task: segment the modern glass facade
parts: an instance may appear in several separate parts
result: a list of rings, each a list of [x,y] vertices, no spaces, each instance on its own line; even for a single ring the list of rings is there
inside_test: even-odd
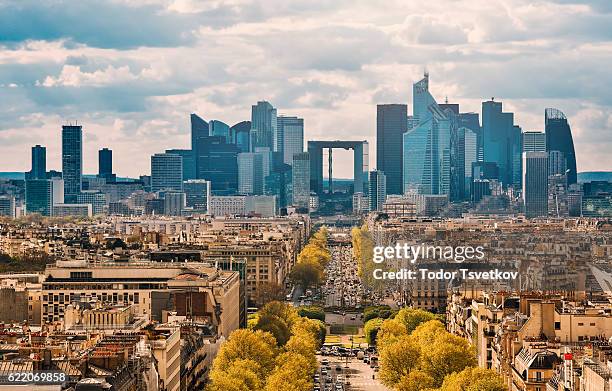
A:
[[[39,145],[35,145],[37,146],[32,147],[30,179],[46,179],[46,148]]]
[[[151,191],[156,192],[166,190],[182,191],[183,178],[182,167],[182,156],[175,154],[161,153],[151,156]]]
[[[191,127],[191,148],[193,153],[194,163],[194,167],[193,169],[196,174],[197,179],[197,174],[200,170],[199,165],[199,157],[202,153],[199,149],[201,145],[200,140],[210,136],[209,131],[209,123],[194,113],[190,115]]]
[[[369,173],[369,211],[379,211],[383,209],[383,205],[386,199],[386,187],[386,175],[382,171],[378,170],[374,170]]]
[[[43,216],[51,216],[53,212],[53,204],[64,204],[64,180],[57,178],[51,179],[32,179],[26,181],[26,208],[27,214],[32,214],[37,213]]]
[[[567,168],[568,186],[577,182],[577,167],[573,139],[570,126],[564,113],[557,109],[549,108],[545,110],[545,123],[546,143],[547,151],[559,151],[564,154],[566,161]]]
[[[251,121],[243,121],[233,125],[230,129],[232,143],[236,144],[240,151],[241,152],[247,152],[251,151]]]
[[[377,133],[376,137],[377,155],[377,170],[383,171],[386,176],[388,194],[403,194],[403,165],[402,161],[403,151],[403,144],[402,139],[403,135],[407,130],[407,105],[401,104],[385,104],[383,105],[377,105]]]
[[[99,168],[98,172],[98,176],[107,180],[108,183],[114,181],[113,171],[112,164],[112,149],[104,148],[98,151],[98,164]]]
[[[164,152],[166,153],[179,155],[182,157],[183,173],[183,181],[189,180],[191,179],[195,179],[195,161],[193,151],[189,149],[169,149]]]
[[[530,218],[541,216],[546,216],[548,213],[548,154],[545,152],[525,152],[523,155],[523,169],[522,192],[526,217]]]
[[[67,203],[72,203],[76,201],[76,197],[82,191],[82,127],[78,125],[64,125],[62,128],[62,175],[64,182],[64,196]]]
[[[183,187],[186,197],[186,206],[192,208],[196,212],[204,213],[208,212],[211,194],[211,185],[209,181],[197,179],[188,180],[183,182]]]
[[[228,195],[235,194],[238,188],[238,172],[237,157],[239,150],[235,144],[227,144],[225,137],[213,136],[209,136],[198,139],[198,150],[200,154],[196,157],[198,170],[196,173],[196,179],[204,179],[211,182],[212,191],[214,195]]]
[[[499,171],[499,178],[505,188],[514,185],[519,171],[516,165],[520,163],[520,156],[522,149],[520,142],[520,128],[514,126],[514,117],[513,113],[507,113],[502,111],[502,103],[490,100],[482,103],[482,122],[484,157],[484,161],[497,163]]]
[[[230,126],[221,121],[217,120],[211,120],[209,123],[210,132],[209,136],[218,136],[225,137],[227,143],[233,143],[231,137],[230,130]]]
[[[279,116],[277,120],[278,130],[278,134],[283,134],[283,144],[282,149],[277,152],[282,153],[284,163],[291,165],[293,161],[293,155],[304,151],[304,121],[302,118],[294,117]]]
[[[294,206],[298,207],[309,208],[311,173],[311,166],[309,152],[304,152],[299,154],[295,154],[293,158],[292,169],[292,181],[293,203]]]
[[[263,154],[259,153],[247,152],[249,153],[239,153],[237,158],[238,160],[238,193],[246,195],[263,195],[264,189],[264,183]]]
[[[252,148],[259,147],[268,147],[274,151],[278,151],[283,146],[283,135],[277,133],[277,111],[269,102],[261,101],[252,106],[251,133],[251,138]]]

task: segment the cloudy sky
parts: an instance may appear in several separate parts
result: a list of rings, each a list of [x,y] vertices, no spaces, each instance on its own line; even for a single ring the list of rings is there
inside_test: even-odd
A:
[[[136,0],[94,1],[0,0],[0,171],[28,171],[30,147],[38,143],[47,146],[48,168],[61,168],[61,124],[76,120],[84,126],[84,172],[97,172],[97,150],[103,146],[114,149],[115,171],[125,177],[149,172],[149,156],[166,148],[189,148],[189,113],[196,112],[206,119],[218,119],[230,124],[250,118],[250,105],[259,100],[268,100],[282,113],[304,117],[306,139],[369,139],[372,166],[375,162],[375,120],[377,103],[411,103],[411,84],[429,70],[432,91],[439,101],[460,102],[463,111],[480,111],[481,101],[493,97],[504,102],[505,111],[515,111],[515,122],[526,130],[543,130],[543,109],[556,106],[567,114],[572,124],[579,171],[612,169],[612,0],[382,0]],[[349,177],[350,163],[334,166],[338,174]]]

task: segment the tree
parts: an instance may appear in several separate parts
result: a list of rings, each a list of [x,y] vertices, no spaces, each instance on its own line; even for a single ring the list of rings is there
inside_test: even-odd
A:
[[[507,390],[502,377],[493,370],[481,368],[467,368],[460,372],[451,374],[446,377],[439,391],[454,391],[458,390],[463,391],[503,391]]]
[[[414,369],[416,369],[419,363],[420,352],[419,347],[409,336],[403,336],[396,341],[385,346],[380,352],[379,361],[380,359],[380,378],[382,383],[390,387],[394,387],[403,377],[408,375]]]
[[[395,317],[395,319],[403,323],[407,329],[408,333],[412,333],[420,324],[428,321],[436,319],[436,315],[430,312],[424,310],[418,309],[408,308],[404,308],[399,311]]]
[[[446,376],[454,372],[459,372],[463,370],[467,367],[475,366],[477,362],[474,350],[465,339],[446,332],[435,339],[433,344],[429,344],[422,347],[421,364],[421,369],[425,371],[434,378],[436,386],[440,386]]]
[[[222,346],[214,361],[213,365],[212,372],[228,372],[235,362],[241,360],[252,360],[259,364],[257,368],[253,367],[258,378],[262,379],[267,377],[274,367],[275,363],[275,358],[277,353],[276,342],[272,334],[260,330],[256,331],[246,329],[240,329],[233,331],[228,340]]]
[[[372,319],[365,323],[364,328],[364,332],[366,340],[369,345],[375,345],[378,332],[383,322],[383,319],[377,318]]]
[[[376,337],[377,347],[378,345],[379,350],[384,348],[385,345],[392,343],[396,341],[403,336],[407,335],[407,331],[405,327],[402,323],[395,319],[385,319],[382,323]]]
[[[259,284],[257,288],[257,301],[258,305],[264,305],[272,301],[278,301],[284,299],[284,290],[282,286],[277,283],[268,282],[264,282]]]
[[[301,260],[293,267],[291,271],[289,276],[291,281],[296,284],[304,288],[319,285],[323,281],[324,273],[323,269],[320,264],[315,261],[309,260]]]
[[[413,331],[411,335],[422,347],[426,347],[431,345],[435,343],[436,339],[443,335],[447,334],[443,324],[437,320],[431,320],[421,324]]]
[[[397,391],[418,391],[435,388],[435,381],[430,375],[423,371],[419,370],[413,370],[407,375],[403,376],[399,382],[396,386]],[[455,389],[452,391],[456,391],[459,389]]]
[[[323,322],[325,322],[325,312],[322,307],[314,306],[301,306],[298,310],[298,315],[302,317],[306,317],[306,318],[319,320]]]
[[[225,370],[219,370],[211,371],[210,378],[210,383],[206,390],[210,391],[258,391],[263,389],[262,382],[259,377],[260,366],[255,360],[248,360],[240,359],[235,361]]]
[[[315,371],[309,367],[308,360],[298,353],[288,352],[280,355],[278,359],[278,364],[266,382],[265,391],[311,391],[313,386],[311,378]]]
[[[284,303],[274,301],[267,304],[261,309],[258,312],[258,320],[254,327],[255,330],[261,330],[269,332],[273,335],[279,347],[282,346],[288,341],[291,336],[291,329],[294,323],[298,318],[297,311],[292,307]]]
[[[320,348],[324,342],[326,333],[325,323],[319,320],[306,318],[298,318],[295,322],[291,330],[292,334],[296,336],[303,334],[308,334],[314,337],[316,343],[314,351]]]
[[[379,318],[386,319],[390,317],[394,314],[390,307],[387,305],[383,305],[379,306],[369,306],[365,308],[363,312],[364,318],[364,323],[371,319],[375,318]]]

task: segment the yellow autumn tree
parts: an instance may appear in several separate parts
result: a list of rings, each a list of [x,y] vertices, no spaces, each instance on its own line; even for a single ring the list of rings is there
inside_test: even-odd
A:
[[[400,337],[397,341],[387,344],[380,352],[379,358],[380,366],[380,378],[382,383],[389,387],[395,387],[403,377],[408,375],[413,370],[418,368],[420,356],[420,350],[418,345],[408,335]]]
[[[494,371],[490,369],[478,368],[467,368],[460,372],[451,374],[446,377],[439,391],[454,391],[458,390],[475,391],[503,391],[507,390],[502,377]]]

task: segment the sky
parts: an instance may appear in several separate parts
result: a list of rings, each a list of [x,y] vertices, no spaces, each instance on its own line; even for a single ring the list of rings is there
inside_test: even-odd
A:
[[[482,101],[494,97],[515,113],[515,123],[525,130],[544,130],[544,108],[554,106],[567,114],[573,131],[579,171],[612,171],[612,1],[606,0],[387,0],[383,1],[365,0],[130,0],[98,1],[0,0],[0,171],[29,171],[31,145],[41,144],[47,147],[48,169],[61,169],[61,125],[72,121],[84,125],[84,173],[97,173],[97,151],[105,146],[114,150],[114,169],[119,176],[133,176],[150,173],[150,155],[172,148],[190,148],[189,114],[193,112],[208,120],[217,119],[231,124],[250,119],[251,105],[262,99],[273,103],[279,113],[304,117],[306,140],[349,139],[370,141],[370,166],[375,167],[376,103],[407,103],[411,112],[412,84],[421,78],[425,69],[430,73],[430,89],[439,102],[460,103],[462,111],[480,112]],[[338,176],[351,177],[352,164],[336,163],[333,169]]]

